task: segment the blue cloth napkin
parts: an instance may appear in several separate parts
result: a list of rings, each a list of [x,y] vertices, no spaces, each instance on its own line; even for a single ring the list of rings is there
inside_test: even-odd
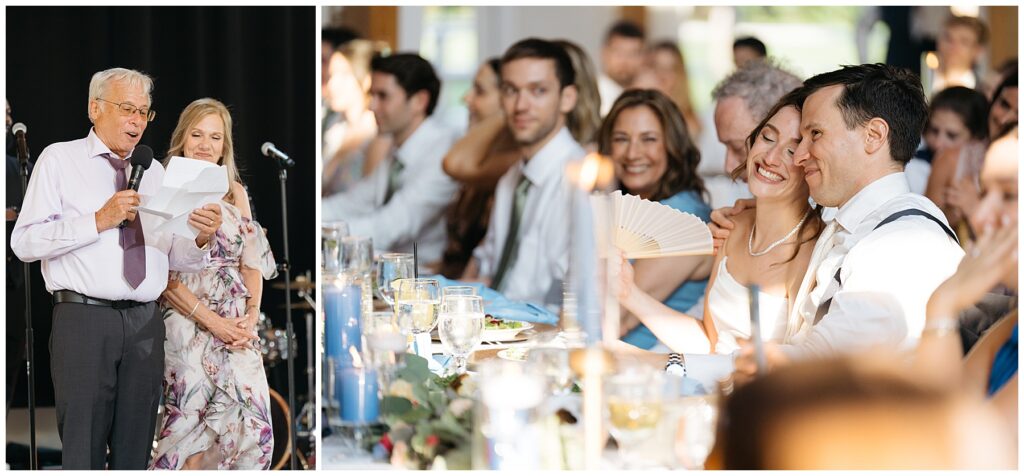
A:
[[[454,286],[469,286],[476,289],[477,295],[481,296],[484,302],[484,308],[486,313],[501,319],[553,325],[557,325],[559,317],[544,307],[528,302],[510,300],[497,291],[487,287],[480,283],[471,283],[448,279],[440,275],[434,275],[426,277],[438,280],[441,287]]]
[[[1015,324],[1012,334],[998,351],[993,361],[990,374],[987,396],[991,397],[1003,387],[1018,371],[1018,326]]]

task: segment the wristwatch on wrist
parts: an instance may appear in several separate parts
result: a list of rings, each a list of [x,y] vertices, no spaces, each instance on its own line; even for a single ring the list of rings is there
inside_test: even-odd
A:
[[[665,372],[674,375],[686,377],[686,369],[685,360],[681,353],[669,353],[667,363],[665,367]]]

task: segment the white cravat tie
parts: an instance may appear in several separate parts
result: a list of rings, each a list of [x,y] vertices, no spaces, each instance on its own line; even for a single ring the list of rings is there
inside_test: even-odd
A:
[[[813,323],[814,315],[817,307],[810,298],[811,292],[822,293],[829,283],[827,282],[819,289],[817,282],[818,269],[835,246],[837,232],[842,228],[834,218],[827,225],[819,237],[816,245],[808,264],[807,270],[796,297],[795,301],[791,303],[791,310],[788,321],[785,342],[789,344],[791,339]],[[809,309],[810,315],[805,317]]]

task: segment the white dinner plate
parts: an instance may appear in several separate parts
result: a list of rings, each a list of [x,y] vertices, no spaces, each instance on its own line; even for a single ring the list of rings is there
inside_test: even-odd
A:
[[[525,347],[508,347],[510,348],[503,349],[497,352],[498,357],[505,360],[516,361],[525,361],[528,355],[529,349]]]
[[[520,332],[533,328],[533,324],[528,322],[523,322],[522,327],[513,329],[483,329],[481,336],[483,342],[508,342],[525,340],[526,336],[519,336]]]

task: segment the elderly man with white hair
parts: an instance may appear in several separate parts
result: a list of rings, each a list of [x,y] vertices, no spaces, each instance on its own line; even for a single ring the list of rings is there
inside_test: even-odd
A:
[[[164,327],[156,301],[166,287],[169,270],[197,271],[207,262],[210,239],[222,222],[218,205],[207,205],[190,213],[189,223],[200,232],[194,240],[178,236],[168,239],[145,236],[136,212],[140,194],[154,194],[162,183],[164,170],[158,161],[152,161],[137,192],[126,187],[131,157],[155,111],[151,107],[152,79],[137,71],[117,67],[96,73],[89,84],[88,115],[93,127],[85,138],[48,145],[39,156],[10,244],[16,256],[27,262],[41,260],[46,289],[54,296],[50,349],[58,428],[63,443],[63,469],[114,469],[146,469],[154,434],[164,363]]]
[[[747,158],[747,137],[774,104],[784,95],[802,84],[802,80],[773,61],[765,58],[749,61],[719,82],[711,93],[715,104],[713,118],[718,142],[725,146],[724,158],[720,147],[709,138],[701,139],[702,160],[698,172],[704,177],[712,208],[730,206],[738,199],[751,197],[744,178],[732,179],[731,172]]]

